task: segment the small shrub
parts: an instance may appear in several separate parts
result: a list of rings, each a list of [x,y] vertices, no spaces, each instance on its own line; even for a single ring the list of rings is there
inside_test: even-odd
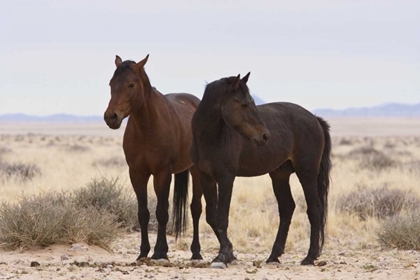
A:
[[[405,169],[406,169],[411,172],[420,174],[420,160],[415,160],[406,163],[401,167]]]
[[[347,138],[341,138],[341,139],[338,144],[341,145],[345,146],[349,146],[353,145],[353,141],[351,139]]]
[[[348,156],[352,158],[359,159],[360,161],[360,167],[363,169],[368,169],[377,171],[385,169],[396,166],[396,162],[388,156],[382,152],[377,150],[370,146],[365,146],[354,149],[348,153]]]
[[[361,167],[376,170],[381,170],[396,166],[396,162],[394,160],[382,153],[378,153],[380,154],[375,154],[367,157],[361,161]]]
[[[392,217],[382,222],[376,234],[379,242],[382,247],[387,248],[395,248],[405,250],[420,250],[420,211],[414,211],[406,214]]]
[[[11,151],[13,150],[7,147],[0,147],[0,155],[9,153],[13,152]]]
[[[351,157],[356,157],[360,156],[373,155],[379,154],[381,153],[372,147],[370,146],[363,146],[354,149],[350,151],[348,155]]]
[[[65,244],[77,242],[83,242],[108,248],[110,242],[118,237],[118,224],[114,216],[109,213],[102,212],[94,208],[80,208],[71,200],[69,195],[65,194],[50,193],[42,195],[30,197],[22,197],[18,204],[13,204],[3,203],[0,207],[0,243],[1,247],[13,249],[18,248],[26,248],[39,245],[44,246],[55,244]]]
[[[396,144],[388,141],[388,142],[385,143],[384,148],[389,149],[394,149],[396,146]]]
[[[158,223],[156,215],[157,198],[155,194],[154,193],[148,196],[148,208],[150,213],[149,228],[148,226],[149,231],[156,232],[157,232],[158,228]],[[173,225],[172,220],[173,219],[169,218],[167,226],[167,233],[172,234]],[[169,214],[171,214],[171,207],[169,207]]]
[[[0,162],[0,177],[7,179],[11,177],[15,177],[20,179],[23,180],[29,180],[33,178],[34,176],[42,174],[41,173],[40,168],[36,165],[35,164],[13,163],[9,163],[1,161]]]
[[[101,211],[106,211],[116,216],[121,226],[126,228],[129,230],[137,227],[138,223],[137,212],[137,201],[132,193],[128,194],[118,182],[118,179],[110,180],[103,177],[99,179],[94,179],[84,187],[75,191],[74,194],[74,198],[75,204],[82,208],[88,208],[93,207]]]
[[[94,179],[88,184],[85,187],[75,191],[75,202],[81,207],[88,207],[92,206],[96,208],[105,210],[117,216],[122,227],[129,231],[132,230],[140,231],[140,226],[138,220],[138,203],[133,190],[124,190],[123,186],[118,183],[118,179],[109,179],[102,177],[99,179]],[[148,230],[156,232],[158,229],[158,222],[156,216],[157,199],[154,191],[148,194],[148,207],[150,215]],[[172,219],[168,219],[167,232],[172,235]],[[171,214],[170,210],[169,206],[169,214]]]
[[[345,212],[352,213],[364,220],[368,217],[372,217],[383,218],[392,216],[398,213],[402,210],[420,209],[420,199],[410,191],[405,191],[398,189],[390,189],[386,186],[373,189],[367,188],[364,186],[359,186],[356,190],[344,196],[339,197],[337,201],[337,206],[340,211]]]
[[[93,163],[94,167],[96,165],[98,165],[110,168],[115,167],[123,167],[127,166],[127,164],[125,160],[123,158],[114,156],[116,157],[110,157],[112,158],[98,160]]]
[[[67,151],[72,152],[86,152],[90,150],[91,149],[87,146],[86,146],[75,144],[76,145],[72,145],[67,148]]]

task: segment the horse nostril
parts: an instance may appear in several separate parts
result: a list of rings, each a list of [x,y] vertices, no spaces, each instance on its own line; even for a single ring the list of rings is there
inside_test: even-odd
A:
[[[112,113],[114,114],[109,118],[113,121],[115,121],[119,118],[118,117],[116,113]]]
[[[263,133],[263,140],[266,141],[271,137],[269,135],[265,133],[264,135]]]

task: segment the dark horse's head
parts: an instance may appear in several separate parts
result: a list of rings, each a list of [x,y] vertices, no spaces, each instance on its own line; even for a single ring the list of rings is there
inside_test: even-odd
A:
[[[107,109],[104,114],[104,120],[111,129],[117,129],[120,127],[122,120],[128,116],[131,113],[134,102],[140,107],[144,100],[144,91],[146,90],[146,86],[150,84],[145,73],[143,68],[148,59],[149,55],[147,55],[144,59],[137,63],[133,61],[124,61],[118,56],[116,56],[115,63],[117,68],[110,82],[111,92],[111,98]]]
[[[221,115],[225,123],[246,138],[252,141],[256,146],[262,146],[266,144],[270,136],[270,134],[264,122],[260,118],[254,100],[251,96],[248,88],[246,84],[248,80],[250,73],[241,79],[240,75],[221,79],[212,83],[207,86],[203,98],[204,103],[207,90],[213,91],[217,91],[218,100],[217,105],[220,109]]]

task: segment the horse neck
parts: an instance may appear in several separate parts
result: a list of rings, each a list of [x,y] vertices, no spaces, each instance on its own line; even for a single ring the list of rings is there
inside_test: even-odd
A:
[[[219,110],[215,110],[207,109],[201,110],[198,107],[196,114],[197,114],[196,123],[196,127],[200,128],[197,130],[200,141],[211,142],[215,139],[219,139],[223,131],[223,129],[226,124],[223,119],[221,112]]]
[[[131,108],[130,118],[134,123],[138,130],[154,130],[158,125],[159,121],[165,113],[166,103],[165,97],[160,93],[154,89],[152,87],[146,74],[143,69],[140,78],[143,85],[143,95],[139,94],[135,95],[138,97],[132,101]]]

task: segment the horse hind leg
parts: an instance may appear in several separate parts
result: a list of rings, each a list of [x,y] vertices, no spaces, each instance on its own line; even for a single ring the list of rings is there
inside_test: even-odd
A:
[[[291,191],[289,181],[290,175],[293,171],[289,168],[286,168],[288,164],[284,165],[277,170],[269,174],[272,180],[273,190],[277,200],[278,204],[278,208],[280,219],[279,227],[275,241],[273,245],[272,251],[266,263],[277,263],[279,262],[278,258],[284,253],[285,245],[291,221],[295,208],[295,203]]]
[[[200,252],[201,248],[199,240],[199,221],[202,211],[202,204],[201,200],[203,193],[200,185],[198,173],[193,166],[190,171],[192,177],[193,185],[192,184],[193,191],[193,195],[191,205],[191,212],[193,220],[193,240],[191,245],[191,249],[192,255],[191,260],[201,260],[203,259]]]
[[[296,173],[302,186],[304,192],[305,198],[307,205],[307,213],[310,223],[311,227],[310,240],[310,245],[307,256],[305,258],[301,263],[303,265],[314,265],[314,261],[319,257],[320,253],[320,247],[321,239],[320,233],[323,229],[322,228],[322,214],[321,203],[318,192],[317,179],[318,167],[314,166],[313,168],[296,168]]]

